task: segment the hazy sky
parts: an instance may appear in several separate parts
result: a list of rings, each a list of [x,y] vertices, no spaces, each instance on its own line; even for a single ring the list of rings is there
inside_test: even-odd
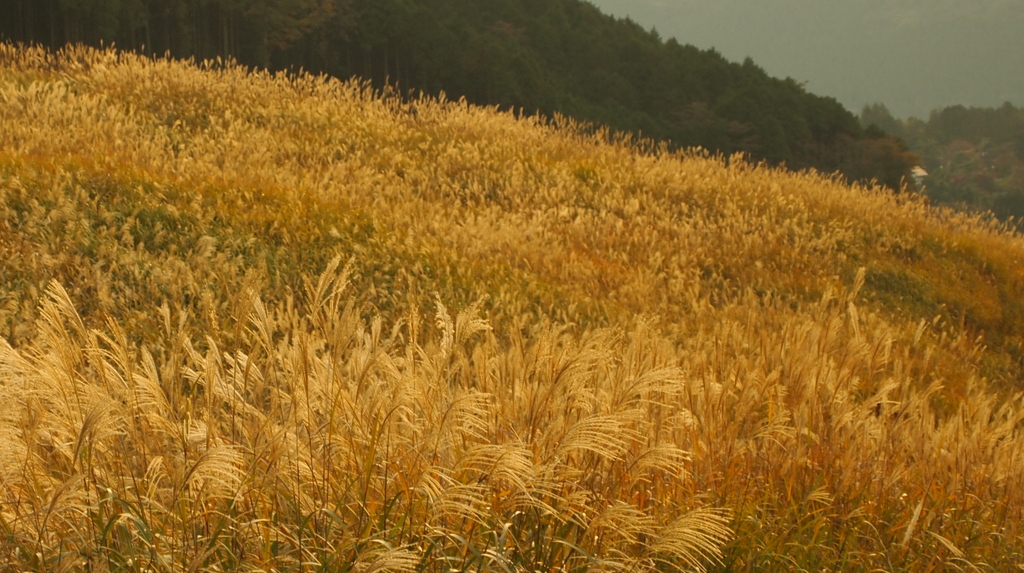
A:
[[[1024,0],[588,0],[608,14],[630,17],[646,28],[655,27],[664,38],[671,38],[703,48],[715,48],[727,58],[738,62],[749,56],[772,76],[794,78],[815,94],[833,96],[857,114],[866,103],[882,102],[898,117],[913,115],[926,119],[930,110],[949,105],[997,106],[1007,101],[1024,106]]]

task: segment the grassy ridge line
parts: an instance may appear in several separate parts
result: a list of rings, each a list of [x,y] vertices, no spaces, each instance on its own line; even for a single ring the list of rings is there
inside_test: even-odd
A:
[[[767,285],[821,294],[822,283],[807,266],[839,270],[848,285],[856,267],[831,257],[823,260],[798,249],[837,250],[842,257],[876,262],[905,268],[918,240],[947,250],[951,240],[949,226],[934,226],[923,233],[907,228],[907,222],[923,219],[895,206],[885,193],[870,201],[837,185],[821,186],[814,176],[800,186],[798,177],[784,185],[751,186],[742,166],[726,180],[741,182],[742,189],[729,189],[717,160],[698,170],[696,160],[681,175],[675,158],[644,158],[623,172],[622,158],[633,154],[628,148],[616,151],[588,138],[567,133],[551,137],[531,123],[455,105],[419,105],[415,122],[393,102],[378,102],[354,85],[342,86],[306,79],[291,87],[262,85],[244,95],[211,83],[176,84],[161,76],[107,78],[101,72],[89,77],[95,91],[119,104],[101,111],[69,110],[71,114],[129,113],[140,117],[125,120],[94,120],[95,140],[78,129],[63,150],[79,156],[83,149],[101,149],[100,171],[119,172],[127,166],[145,166],[187,187],[195,185],[247,189],[256,181],[289,189],[331,188],[332,200],[346,199],[353,208],[370,196],[376,206],[421,214],[420,198],[438,215],[411,218],[433,236],[440,227],[450,234],[471,214],[484,228],[496,206],[498,218],[532,215],[540,229],[529,229],[528,221],[514,221],[517,229],[526,224],[531,237],[552,226],[558,247],[566,247],[566,222],[603,215],[602,225],[615,226],[643,211],[653,215],[617,233],[635,239],[650,223],[662,228],[633,252],[623,252],[621,240],[609,242],[617,251],[579,265],[556,261],[542,266],[570,270],[597,266],[615,257],[633,259],[625,274],[646,263],[648,273],[660,270],[652,261],[650,245],[674,244],[687,237],[670,226],[692,223],[687,206],[709,214],[722,229],[698,229],[692,257],[674,264],[678,268],[716,272],[745,285],[765,272],[748,272],[751,261],[777,266]],[[954,300],[974,280],[965,280],[938,293],[917,293],[935,310],[953,300],[952,318],[976,318],[987,328],[1013,296],[1003,296],[989,312],[971,313],[969,297]],[[22,118],[38,138],[51,131],[32,127],[69,121],[47,113],[45,117]],[[290,111],[262,110],[280,89],[289,90]],[[562,253],[567,249],[536,249],[536,242],[507,237],[509,243],[525,245],[524,253]],[[741,257],[723,255],[737,235],[751,241]],[[936,283],[950,274],[922,268],[923,282]],[[234,70],[223,85],[256,81]],[[602,246],[585,244],[567,250],[597,252]],[[131,137],[142,123],[149,132],[137,142]],[[977,245],[963,250],[987,252],[1006,250]],[[440,198],[471,205],[437,205]],[[842,237],[852,225],[861,236]],[[729,245],[715,244],[714,237],[723,237]],[[331,103],[341,94],[347,105]],[[267,100],[252,95],[266,90]],[[786,194],[793,206],[777,199]],[[267,145],[280,138],[286,145]],[[479,243],[471,236],[463,244]]]
[[[4,420],[13,444],[3,454],[21,471],[8,479],[7,529],[26,560],[36,546],[51,561],[83,548],[108,559],[134,546],[151,560],[185,568],[211,547],[210,563],[247,549],[239,567],[281,566],[303,556],[342,571],[328,556],[367,561],[376,538],[409,552],[400,563],[431,567],[440,562],[410,557],[425,546],[469,566],[489,547],[515,566],[550,566],[571,559],[638,565],[663,557],[693,561],[672,540],[701,539],[684,513],[705,499],[733,509],[735,540],[724,547],[723,564],[734,569],[778,566],[792,558],[804,568],[925,568],[964,559],[999,568],[1021,562],[1019,398],[998,402],[982,376],[1018,377],[1021,239],[975,220],[881,192],[847,187],[813,174],[789,174],[703,156],[638,152],[630,145],[450,102],[381,100],[357,86],[304,78],[275,78],[90,51],[68,52],[53,66],[39,52],[4,50],[2,179],[5,335],[19,343],[5,352],[5,398],[23,406]],[[117,513],[73,478],[87,418],[92,413],[122,430],[97,440],[104,453],[91,472],[123,502],[149,508],[147,527],[168,537],[160,543],[128,527],[113,542],[71,515]],[[415,312],[433,292],[459,307],[485,296],[493,337],[458,336],[455,324],[432,334]],[[357,255],[352,308],[323,306],[299,277],[318,273],[337,252]],[[440,457],[423,464],[424,447],[436,451],[442,425],[428,404],[476,403]],[[40,475],[65,476],[75,497],[64,528],[33,520],[61,490]],[[478,457],[496,448],[529,463],[507,471],[510,482],[480,482]],[[223,456],[221,489],[188,481],[204,455]],[[442,473],[451,484],[473,485],[462,505],[447,505],[428,484]],[[309,448],[266,455],[273,434],[308,436]],[[540,317],[576,324],[585,341],[528,326]],[[78,386],[59,381],[84,381],[103,412],[67,402]],[[261,381],[218,398],[250,360]],[[607,450],[587,441],[597,427],[630,437]],[[273,532],[223,533],[251,519],[271,519]],[[78,316],[111,338],[107,341],[62,325]],[[560,455],[560,439],[579,435],[584,455]],[[245,477],[258,475],[280,480],[273,496]],[[153,495],[125,485],[124,476],[144,474]],[[41,297],[51,277],[71,288],[73,304],[57,290]],[[371,430],[374,418],[393,411],[414,412]],[[145,352],[102,321],[112,314]],[[103,374],[117,371],[128,390],[112,390]],[[168,460],[167,476],[147,474],[155,458]],[[129,395],[139,391],[168,404],[157,409]],[[316,521],[315,508],[330,507],[340,520]],[[341,475],[360,475],[361,491],[337,481]],[[26,433],[23,422],[36,416],[45,433]],[[304,468],[332,487],[310,491],[308,472]],[[323,455],[348,435],[337,461]],[[154,443],[146,462],[127,454]],[[139,416],[159,430],[127,428]],[[315,371],[316,391],[297,385]],[[33,455],[38,440],[57,455]],[[511,482],[514,502],[499,502]],[[380,452],[385,437],[399,450]],[[701,523],[716,532],[713,513]]]
[[[464,304],[486,293],[511,316],[541,308],[562,320],[607,323],[607,316],[649,311],[671,324],[685,310],[677,294],[693,284],[705,285],[707,296],[731,296],[747,287],[808,300],[841,283],[849,285],[858,267],[868,267],[867,294],[892,312],[969,324],[1010,356],[1019,354],[1021,314],[1019,240],[982,228],[971,218],[946,214],[946,223],[927,215],[922,204],[824,182],[812,175],[782,175],[740,164],[727,168],[713,158],[689,157],[683,170],[676,155],[636,156],[628,145],[609,146],[594,138],[459,104],[422,102],[411,108],[393,100],[378,100],[360,87],[307,78],[279,81],[234,69],[182,75],[168,62],[106,67],[46,88],[32,109],[11,118],[20,127],[8,133],[19,154],[72,157],[105,174],[151,173],[160,187],[203,191],[215,217],[244,216],[249,202],[305,206],[315,196],[331,211],[363,217],[360,231],[404,264],[380,270],[387,283],[408,264],[426,265],[439,280],[459,280]],[[331,226],[318,217],[320,228],[304,229],[299,217],[287,232],[280,232],[282,209],[268,208],[255,226],[271,244],[299,239],[327,242]],[[1013,358],[996,360],[990,376],[1012,377]],[[319,268],[309,264],[284,276],[315,272]],[[509,281],[526,287],[501,297]],[[479,284],[482,277],[498,277],[485,289]],[[69,98],[68,90],[93,97]]]

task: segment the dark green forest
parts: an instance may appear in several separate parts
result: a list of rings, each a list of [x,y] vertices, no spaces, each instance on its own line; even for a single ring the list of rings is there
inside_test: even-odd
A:
[[[981,108],[956,105],[933,111],[927,121],[916,118],[901,120],[894,117],[883,104],[865,106],[860,119],[869,130],[879,129],[902,139],[921,159],[921,165],[927,170],[923,190],[934,202],[977,211],[991,210],[1000,219],[1016,218],[1019,227],[1024,217],[1024,108],[1018,108],[1007,102],[999,108]]]
[[[403,93],[421,92],[466,98],[471,103],[503,106],[527,113],[560,114],[681,147],[699,146],[722,154],[744,153],[751,159],[794,168],[843,173],[849,180],[875,180],[899,190],[918,160],[900,140],[882,131],[865,129],[856,117],[834,99],[809,94],[796,80],[771,78],[749,58],[741,64],[730,62],[713,50],[701,50],[642,28],[634,22],[605,15],[590,3],[575,0],[0,0],[0,37],[13,42],[38,43],[54,48],[68,43],[105,44],[155,55],[202,60],[228,56],[249,67],[324,73],[341,78],[361,77],[381,88],[388,85]]]

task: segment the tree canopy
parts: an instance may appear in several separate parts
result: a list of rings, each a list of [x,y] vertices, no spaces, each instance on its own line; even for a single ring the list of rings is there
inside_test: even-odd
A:
[[[986,108],[951,106],[933,111],[927,121],[915,118],[901,120],[894,118],[883,104],[867,105],[861,115],[862,124],[873,125],[901,138],[921,157],[922,164],[929,174],[924,181],[926,194],[935,201],[974,210],[990,210],[1000,218],[1014,217],[1019,223],[1024,217],[1024,110],[1007,102],[1000,107]]]

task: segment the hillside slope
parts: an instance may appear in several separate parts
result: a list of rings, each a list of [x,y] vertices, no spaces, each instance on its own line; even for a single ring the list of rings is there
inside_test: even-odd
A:
[[[698,146],[727,155],[742,152],[752,159],[797,169],[814,168],[824,172],[841,171],[850,181],[878,181],[896,191],[911,183],[910,171],[918,160],[896,139],[861,129],[856,117],[834,99],[809,93],[796,80],[772,78],[748,58],[743,64],[728,61],[719,53],[686,45],[687,38],[665,40],[633,22],[611,17],[584,0],[285,0],[176,0],[170,3],[142,3],[137,0],[107,0],[101,3],[65,0],[0,0],[0,40],[41,44],[56,49],[65,44],[112,45],[142,53],[197,59],[233,58],[245,65],[272,70],[305,70],[341,78],[361,77],[379,87],[392,84],[401,90],[464,97],[471,103],[521,109],[528,114],[560,114],[667,142],[680,148]]]
[[[1007,571],[1024,561],[1024,409],[1019,391],[1024,323],[1024,240],[983,221],[811,173],[790,173],[712,156],[643,149],[574,127],[448,101],[382,98],[361,85],[305,76],[287,77],[75,48],[57,55],[2,45],[0,60],[0,310],[0,356],[0,558],[23,569],[122,570],[269,570],[303,566],[317,570],[530,570],[679,567],[731,570],[922,570],[971,564]]]

